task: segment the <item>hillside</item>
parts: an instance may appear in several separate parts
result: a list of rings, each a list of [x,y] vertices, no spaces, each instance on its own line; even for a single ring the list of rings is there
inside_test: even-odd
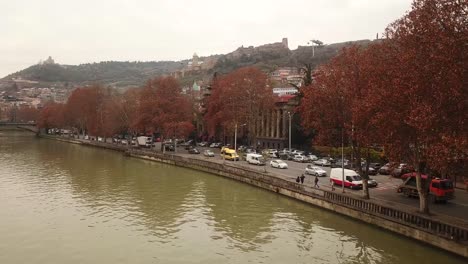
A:
[[[0,80],[0,89],[11,86],[12,79],[21,79],[39,82],[40,85],[70,87],[98,83],[118,88],[124,88],[143,85],[147,80],[156,76],[165,74],[184,73],[179,78],[183,85],[191,85],[194,80],[208,80],[215,72],[223,74],[243,66],[256,66],[267,72],[271,72],[278,67],[299,67],[306,63],[311,63],[315,66],[324,63],[337,54],[341,48],[352,44],[367,45],[370,41],[366,40],[338,43],[320,46],[300,46],[295,50],[290,50],[287,45],[287,38],[281,42],[267,44],[257,47],[241,47],[230,53],[223,55],[215,55],[207,57],[199,57],[200,61],[204,61],[200,68],[190,67],[191,60],[175,61],[131,62],[108,61],[96,63],[76,65],[62,65],[54,63],[45,63],[34,65],[25,69],[9,75]]]
[[[107,61],[98,63],[75,65],[45,64],[37,64],[15,73],[9,75],[2,79],[4,81],[19,78],[36,81],[44,83],[64,83],[79,84],[83,85],[91,83],[101,83],[116,87],[137,86],[142,84],[148,79],[158,75],[167,74],[182,67],[181,63],[172,61],[150,62],[127,62]]]

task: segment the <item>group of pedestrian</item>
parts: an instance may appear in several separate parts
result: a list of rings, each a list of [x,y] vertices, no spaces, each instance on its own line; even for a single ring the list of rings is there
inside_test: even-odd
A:
[[[296,182],[299,183],[304,184],[305,176],[304,174],[301,174],[301,176],[299,176],[296,178]],[[319,188],[318,182],[319,182],[318,176],[316,174],[314,181],[315,185],[314,186],[315,188]]]

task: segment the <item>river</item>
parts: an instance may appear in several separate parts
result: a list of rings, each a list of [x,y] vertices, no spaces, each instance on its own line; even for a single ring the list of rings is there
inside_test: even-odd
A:
[[[36,138],[29,133],[0,131],[0,264],[33,263],[203,263],[416,263],[465,263],[461,259],[445,252],[358,221],[235,181],[188,169],[127,157],[117,152]]]

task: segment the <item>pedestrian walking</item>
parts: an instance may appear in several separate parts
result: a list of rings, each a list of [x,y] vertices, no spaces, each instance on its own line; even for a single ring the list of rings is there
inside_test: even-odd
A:
[[[319,188],[318,182],[319,182],[318,176],[316,174],[314,182],[315,183],[314,187]]]
[[[300,177],[301,184],[304,184],[305,177],[303,173]]]
[[[332,191],[334,191],[335,190],[334,183],[332,179],[330,179],[330,182]]]
[[[300,183],[300,178],[301,177],[297,176],[296,181],[298,183]]]

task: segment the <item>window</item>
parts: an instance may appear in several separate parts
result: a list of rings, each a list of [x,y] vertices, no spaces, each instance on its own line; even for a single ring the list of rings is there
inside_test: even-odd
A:
[[[440,188],[440,184],[437,182],[433,182],[432,185],[433,188]]]
[[[443,189],[453,189],[453,183],[450,181],[443,181],[441,182],[440,183],[440,187]]]

